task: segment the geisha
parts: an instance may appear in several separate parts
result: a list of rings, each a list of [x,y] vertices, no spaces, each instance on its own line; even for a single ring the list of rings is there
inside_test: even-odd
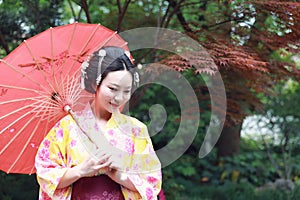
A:
[[[69,115],[60,120],[50,131],[41,144],[36,156],[35,165],[37,172],[37,179],[40,186],[39,200],[52,199],[68,200],[73,199],[156,199],[161,187],[162,179],[160,162],[154,150],[145,124],[134,118],[121,113],[120,109],[130,99],[132,86],[139,81],[135,68],[126,52],[122,48],[114,47],[104,47],[93,54],[87,61],[82,64],[82,86],[89,92],[95,94],[94,100],[89,103],[84,110],[77,113],[78,118],[76,121]]]

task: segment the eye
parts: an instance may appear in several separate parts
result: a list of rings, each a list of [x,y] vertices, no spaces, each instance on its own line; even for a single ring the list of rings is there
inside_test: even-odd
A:
[[[126,91],[123,92],[127,94],[131,92],[130,90],[126,90]]]
[[[117,88],[113,87],[107,87],[112,91],[117,91]]]

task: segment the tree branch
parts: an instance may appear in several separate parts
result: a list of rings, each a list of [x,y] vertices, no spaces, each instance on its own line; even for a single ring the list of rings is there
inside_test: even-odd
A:
[[[173,11],[171,14],[171,16],[175,14],[176,14],[177,17],[180,23],[184,29],[185,31],[189,32],[193,32],[191,28],[190,28],[183,15],[181,9],[180,9],[182,4],[184,1],[185,0],[180,0],[179,3],[176,2],[172,0],[168,0],[170,5],[172,6],[174,10]],[[170,16],[169,19],[171,18]]]
[[[77,20],[76,15],[74,9],[70,0],[67,1],[71,10],[74,20],[74,21],[78,21],[78,18]]]
[[[0,29],[0,43],[4,50],[5,50],[6,54],[9,54],[10,51],[9,50],[7,43],[6,43],[3,35]]]
[[[87,23],[92,23],[92,22],[89,12],[88,7],[87,0],[81,0],[81,6],[85,13],[87,18]]]
[[[164,26],[164,22],[165,22],[167,17],[170,10],[171,5],[169,3],[165,13],[162,17],[160,22],[159,25],[158,23],[159,27],[167,27],[165,26]],[[166,21],[171,21],[169,19]]]
[[[120,32],[122,27],[122,23],[126,12],[131,1],[132,0],[127,0],[124,2],[124,6],[122,7],[120,0],[117,0],[118,12],[118,18],[117,31]]]

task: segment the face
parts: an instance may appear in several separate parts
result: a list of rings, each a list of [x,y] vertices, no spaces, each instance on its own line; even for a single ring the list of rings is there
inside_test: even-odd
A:
[[[132,81],[132,76],[129,71],[123,70],[119,71],[109,72],[102,82],[100,86],[101,87],[98,87],[95,100],[96,108],[99,109],[100,113],[111,113],[119,110],[121,106],[122,106],[129,100],[131,95]]]

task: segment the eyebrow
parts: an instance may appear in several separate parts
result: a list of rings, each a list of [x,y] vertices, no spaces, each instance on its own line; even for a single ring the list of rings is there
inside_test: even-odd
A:
[[[116,87],[120,87],[120,85],[115,83],[110,83],[108,84],[112,85]],[[124,88],[126,89],[130,89],[132,87],[130,86],[126,87]]]

